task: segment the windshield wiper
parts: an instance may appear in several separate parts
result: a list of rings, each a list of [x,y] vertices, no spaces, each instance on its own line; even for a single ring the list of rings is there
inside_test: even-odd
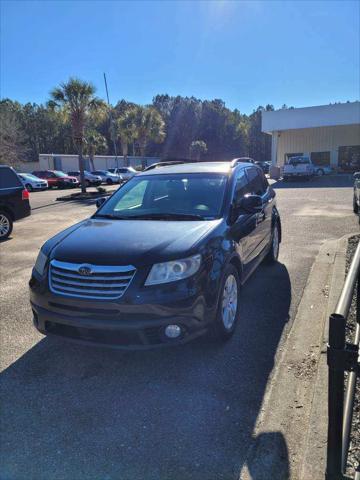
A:
[[[127,217],[121,216],[110,214],[95,214],[93,218],[104,218],[108,219],[123,220],[129,218]]]
[[[126,218],[129,219],[145,219],[153,220],[151,219],[158,220],[165,219],[165,220],[169,219],[186,220],[205,220],[203,219],[205,218],[200,215],[193,214],[173,213],[169,213],[166,212],[162,213],[152,213],[136,215],[127,216]]]

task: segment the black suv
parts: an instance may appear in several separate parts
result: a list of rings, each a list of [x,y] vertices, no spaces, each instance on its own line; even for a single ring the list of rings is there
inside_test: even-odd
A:
[[[13,222],[30,215],[31,211],[29,201],[29,193],[23,185],[21,180],[16,173],[10,166],[0,165],[0,241],[8,238],[12,231],[13,227]]]
[[[259,166],[236,161],[230,162],[181,164],[150,170],[132,178],[103,203],[93,216],[65,230],[46,242],[41,249],[30,280],[31,302],[36,328],[44,334],[53,334],[85,342],[125,348],[138,348],[183,343],[207,332],[217,339],[227,339],[233,334],[239,315],[238,294],[241,286],[264,258],[271,263],[277,260],[281,235],[281,225],[273,191]]]

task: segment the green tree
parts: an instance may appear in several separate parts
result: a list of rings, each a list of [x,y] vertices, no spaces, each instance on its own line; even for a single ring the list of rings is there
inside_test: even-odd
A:
[[[124,163],[126,167],[128,164],[128,145],[134,141],[137,135],[136,131],[135,116],[133,111],[135,107],[131,106],[124,110],[123,110],[119,117],[115,120],[115,127],[116,135],[121,144],[122,154],[124,158]]]
[[[152,107],[137,106],[129,111],[129,117],[128,121],[134,125],[134,135],[139,147],[141,156],[144,157],[147,144],[150,140],[156,143],[162,143],[165,138],[165,129],[164,131],[165,124],[160,114],[156,109]],[[142,158],[142,167],[145,168],[145,163]]]
[[[94,157],[96,153],[107,153],[107,142],[105,137],[95,130],[90,130],[86,132],[84,148],[84,152],[88,154],[92,171],[96,170],[95,169],[94,161]]]
[[[68,82],[60,84],[60,86],[52,90],[51,95],[51,100],[50,105],[61,107],[65,108],[69,115],[71,123],[73,139],[78,151],[81,188],[82,192],[86,192],[86,188],[84,174],[83,149],[84,145],[85,131],[89,117],[92,113],[99,109],[104,108],[104,102],[95,96],[96,89],[91,83],[85,82],[75,78],[70,78]]]
[[[15,166],[21,161],[26,159],[27,154],[26,137],[19,121],[18,110],[19,104],[17,105],[10,101],[4,100],[0,102],[0,163]]]
[[[205,142],[201,140],[196,140],[191,143],[189,149],[190,158],[199,161],[202,155],[204,155],[207,151],[207,146]]]

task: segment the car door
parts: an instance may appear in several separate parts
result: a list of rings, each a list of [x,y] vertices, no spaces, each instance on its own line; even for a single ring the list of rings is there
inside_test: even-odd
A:
[[[252,262],[254,259],[254,252],[257,241],[256,240],[257,214],[251,214],[240,210],[239,215],[235,222],[230,229],[231,238],[236,242],[236,249],[242,263],[244,272],[244,279],[250,271]],[[243,197],[250,192],[247,177],[243,168],[236,175],[232,195],[232,205],[235,206],[240,204]]]
[[[262,211],[256,214],[257,218],[257,225],[255,235],[254,256],[259,255],[269,243],[271,239],[272,206],[272,203],[274,198],[274,194],[272,190],[269,186],[266,178],[262,170],[258,168],[251,167],[246,169],[246,175],[248,179],[248,187],[251,194],[258,195],[262,197]]]

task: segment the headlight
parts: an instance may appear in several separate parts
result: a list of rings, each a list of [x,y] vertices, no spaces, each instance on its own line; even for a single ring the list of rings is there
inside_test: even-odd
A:
[[[166,283],[184,279],[193,275],[199,270],[201,262],[201,256],[202,255],[198,254],[184,259],[155,264],[153,265],[145,283],[145,285],[152,285]]]
[[[47,257],[40,249],[34,268],[41,276],[45,273],[44,272],[45,266],[47,262]]]

